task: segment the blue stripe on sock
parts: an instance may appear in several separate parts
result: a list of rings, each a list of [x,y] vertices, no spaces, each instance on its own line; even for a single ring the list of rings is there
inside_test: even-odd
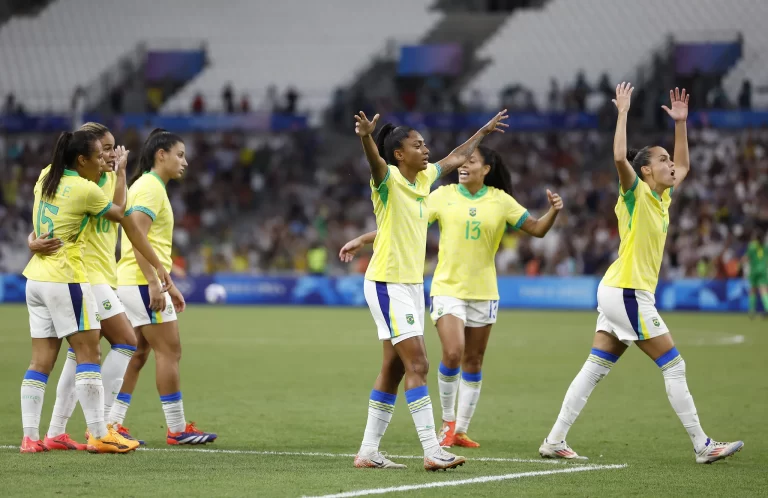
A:
[[[74,352],[73,348],[69,347],[71,348],[68,348],[68,352],[74,353]]]
[[[408,404],[409,403],[416,401],[420,399],[428,396],[428,386],[424,385],[405,391],[406,400]]]
[[[124,349],[136,352],[137,347],[135,346],[128,345],[124,344],[114,344],[113,346],[112,344],[112,349]]]
[[[117,400],[127,404],[131,404],[132,394],[120,392],[117,396]]]
[[[594,348],[591,349],[591,354],[614,363],[618,362],[619,356],[610,353]]]
[[[680,355],[676,347],[674,347],[657,359],[655,361],[658,367],[662,367]]]
[[[76,366],[76,373],[93,372],[101,372],[101,368],[99,364],[87,363],[83,363]]]
[[[460,367],[453,368],[449,368],[447,367],[441,362],[439,366],[439,373],[447,377],[451,377],[456,375],[460,372]]]
[[[48,383],[47,382],[49,376],[40,372],[32,370],[27,370],[24,376],[24,379],[39,381],[44,383]]]
[[[371,400],[391,405],[395,405],[397,395],[389,393],[379,391],[374,389],[371,393],[370,400]]]
[[[171,394],[165,395],[161,395],[160,398],[161,402],[173,402],[182,400],[182,396],[181,392],[177,392]]]
[[[480,382],[482,379],[482,372],[472,373],[462,371],[462,379],[468,382]]]

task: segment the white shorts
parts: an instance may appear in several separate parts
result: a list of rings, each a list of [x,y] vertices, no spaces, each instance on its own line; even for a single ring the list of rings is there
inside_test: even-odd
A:
[[[464,300],[447,296],[432,296],[430,307],[430,314],[432,321],[436,324],[439,318],[445,315],[453,315],[460,319],[464,322],[466,327],[481,327],[495,323],[498,309],[498,300]]]
[[[95,284],[91,286],[98,308],[98,312],[102,321],[113,317],[125,312],[125,308],[115,292],[108,284]]]
[[[379,339],[391,341],[393,345],[411,337],[423,336],[424,327],[423,322],[425,310],[423,284],[407,284],[376,282],[365,279],[364,286],[364,295],[377,327]]]
[[[153,311],[149,308],[150,302],[148,285],[135,285],[131,286],[119,286],[116,293],[124,305],[127,316],[133,327],[140,327],[151,324],[158,324],[170,322],[177,320],[177,316],[169,294],[165,292],[165,308],[160,312]]]
[[[598,309],[599,314],[595,330],[601,330],[612,334],[625,344],[629,345],[635,341],[648,339],[668,333],[668,329],[655,307],[655,296],[648,291],[610,287],[600,284],[597,291]]]
[[[73,283],[73,284],[27,280],[26,285],[26,300],[29,312],[31,337],[40,339],[53,338],[61,339],[81,331],[100,329],[100,318],[94,296],[88,283]]]

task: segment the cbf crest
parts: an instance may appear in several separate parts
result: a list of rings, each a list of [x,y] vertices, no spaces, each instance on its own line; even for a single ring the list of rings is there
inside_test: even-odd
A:
[[[476,209],[475,207],[471,207],[470,209],[469,207],[469,215],[473,217],[476,216]]]
[[[406,317],[406,321],[409,325],[413,325],[415,323],[414,316],[413,314],[406,314],[405,317]]]

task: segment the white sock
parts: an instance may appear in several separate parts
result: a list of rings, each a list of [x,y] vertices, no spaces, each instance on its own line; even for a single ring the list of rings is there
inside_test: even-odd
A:
[[[122,385],[124,376],[131,358],[136,350],[135,346],[120,344],[114,344],[107,355],[102,366],[102,375],[105,391],[105,414],[110,414],[113,405]]]
[[[106,419],[107,422],[111,424],[117,424],[121,425],[123,424],[129,407],[131,402],[132,396],[131,394],[120,392],[117,396],[110,412]]]
[[[170,432],[175,433],[183,432],[186,427],[186,420],[184,414],[183,404],[181,392],[177,392],[169,395],[161,395],[160,397],[165,415],[167,426]]]
[[[411,412],[418,435],[424,451],[425,456],[430,456],[438,452],[440,448],[436,435],[431,400],[429,396],[427,385],[407,390],[405,393],[409,408]]]
[[[467,433],[470,422],[475,410],[480,394],[482,382],[482,376],[481,372],[473,373],[461,372],[462,379],[460,385],[458,397],[459,398],[458,407],[458,415],[455,428],[455,433]]]
[[[57,385],[56,398],[47,435],[52,438],[60,435],[66,433],[66,428],[68,421],[71,417],[77,404],[77,396],[75,388],[76,362],[74,351],[70,348],[67,353],[67,358],[65,362]]]
[[[699,452],[706,446],[708,438],[701,427],[694,402],[687,385],[685,363],[675,347],[656,360],[656,364],[662,369],[667,394],[669,401],[692,441],[695,451]]]
[[[580,413],[598,382],[604,378],[619,358],[618,356],[593,348],[587,360],[580,371],[572,382],[565,396],[558,418],[546,440],[550,443],[556,444],[565,441],[568,431]]]
[[[40,440],[39,429],[41,414],[48,377],[48,375],[32,370],[27,370],[23,379],[20,392],[22,420],[24,436],[28,437],[34,441]]]
[[[392,418],[397,395],[378,391],[373,389],[369,399],[368,415],[364,436],[358,455],[371,455],[378,451],[380,442]]]
[[[75,377],[76,377],[75,386],[78,400],[83,410],[87,426],[92,436],[99,439],[107,435],[107,428],[104,417],[104,391],[100,369],[100,365],[91,363],[77,364]]]
[[[440,362],[438,373],[438,384],[440,392],[440,397],[442,413],[442,421],[451,422],[456,420],[455,407],[457,394],[459,383],[459,375],[460,367],[452,368],[447,367]]]

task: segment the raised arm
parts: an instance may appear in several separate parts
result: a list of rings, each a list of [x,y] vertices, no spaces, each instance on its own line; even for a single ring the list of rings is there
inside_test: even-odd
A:
[[[504,110],[496,114],[492,120],[479,130],[467,141],[455,149],[445,158],[439,161],[441,176],[445,176],[467,162],[474,151],[483,139],[488,135],[494,132],[504,133],[504,128],[509,126],[501,121],[508,118],[507,111],[505,108]]]
[[[380,155],[376,144],[372,134],[376,127],[376,124],[380,116],[377,114],[369,121],[364,112],[360,111],[355,117],[356,122],[355,129],[355,133],[360,137],[365,154],[370,167],[372,177],[374,182],[374,186],[378,187],[380,183],[384,180],[388,171],[388,167],[386,162]]]
[[[538,238],[544,237],[552,227],[560,210],[563,208],[563,201],[559,195],[547,189],[547,195],[550,205],[550,209],[545,215],[538,219],[529,215],[525,220],[520,228],[524,232]]]
[[[121,145],[116,148],[117,157],[116,178],[116,184],[111,207],[103,216],[109,220],[115,222],[121,222],[124,216],[127,198],[126,179],[126,165],[129,152]]]
[[[637,176],[627,158],[627,118],[630,105],[630,100],[633,89],[630,83],[624,82],[616,86],[616,97],[613,101],[617,108],[618,112],[613,151],[614,153],[614,160],[618,173],[621,186],[623,192],[628,192],[633,186]]]
[[[377,232],[373,231],[362,235],[346,243],[341,249],[339,255],[339,259],[343,262],[348,263],[352,261],[357,252],[365,246],[374,242]]]
[[[671,108],[664,105],[662,107],[675,122],[674,167],[674,172],[675,182],[674,187],[676,190],[689,173],[690,167],[689,150],[687,136],[687,123],[689,95],[684,88],[681,92],[677,86],[674,90],[670,90],[670,94]]]

